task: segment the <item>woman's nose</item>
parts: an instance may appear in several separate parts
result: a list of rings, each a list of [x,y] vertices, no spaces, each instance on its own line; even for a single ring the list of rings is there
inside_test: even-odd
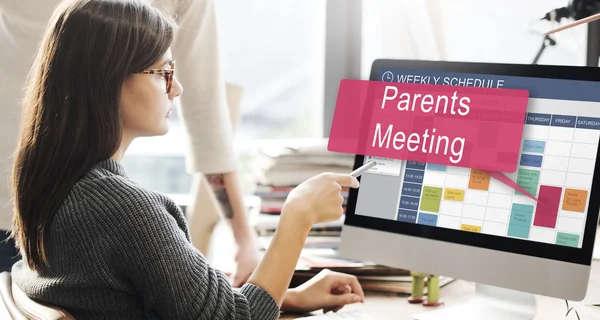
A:
[[[183,88],[181,84],[177,79],[175,76],[173,80],[172,88],[169,94],[170,96],[169,98],[173,99],[181,95],[183,91]]]

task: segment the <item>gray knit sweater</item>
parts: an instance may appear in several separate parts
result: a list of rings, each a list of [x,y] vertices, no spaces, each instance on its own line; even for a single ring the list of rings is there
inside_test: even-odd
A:
[[[177,205],[167,197],[145,189],[128,179],[123,168],[118,162],[108,159],[97,164],[74,187],[58,211],[51,226],[46,246],[51,271],[42,274],[31,271],[22,261],[15,264],[12,271],[16,285],[32,298],[62,307],[79,319],[276,319],[279,315],[279,309],[273,298],[261,288],[248,283],[238,291],[234,291],[223,273],[210,267],[201,253],[192,246],[185,219]]]

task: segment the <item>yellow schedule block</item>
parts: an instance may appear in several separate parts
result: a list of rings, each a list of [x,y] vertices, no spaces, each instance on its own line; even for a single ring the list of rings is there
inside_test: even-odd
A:
[[[480,233],[481,231],[481,227],[479,226],[465,224],[461,224],[461,230],[466,231]]]
[[[464,198],[465,191],[463,190],[458,189],[446,188],[444,192],[444,200],[460,201],[462,202]]]

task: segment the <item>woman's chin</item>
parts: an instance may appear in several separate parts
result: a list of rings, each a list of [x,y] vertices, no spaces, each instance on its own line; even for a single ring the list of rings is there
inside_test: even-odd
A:
[[[163,122],[160,126],[147,131],[143,134],[140,136],[145,137],[162,136],[167,134],[169,131],[169,126],[166,120],[164,124]]]
[[[169,127],[168,121],[167,120],[163,126],[162,125],[159,131],[158,129],[156,135],[161,135],[159,136],[166,135],[168,133],[170,128]]]

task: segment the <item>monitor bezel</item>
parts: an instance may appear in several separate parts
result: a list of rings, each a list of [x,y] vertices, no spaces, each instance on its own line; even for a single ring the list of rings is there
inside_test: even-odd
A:
[[[356,201],[360,189],[350,189],[348,196],[345,220],[343,224],[358,227],[434,240],[443,241],[480,248],[506,252],[584,265],[591,265],[594,244],[600,209],[600,156],[597,156],[594,171],[583,238],[582,247],[578,248],[505,237],[463,231],[365,216],[355,214]],[[500,75],[525,77],[591,81],[600,82],[600,70],[595,67],[573,66],[533,65],[498,63],[466,62],[413,60],[378,59],[373,62],[370,75],[370,81],[378,81],[378,72],[381,68],[465,73],[492,75]],[[364,163],[364,155],[356,155],[353,168],[356,169]],[[600,144],[597,153],[600,155]]]

